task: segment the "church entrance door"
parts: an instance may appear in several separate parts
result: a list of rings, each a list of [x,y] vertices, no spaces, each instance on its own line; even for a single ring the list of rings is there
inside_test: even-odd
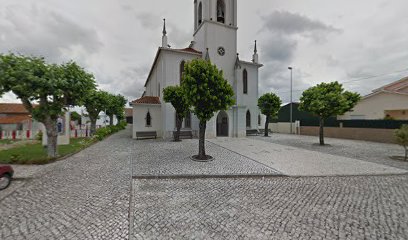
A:
[[[224,111],[222,111],[218,114],[217,119],[217,137],[227,137],[229,136],[228,131],[229,126],[228,125],[228,116],[226,112]]]

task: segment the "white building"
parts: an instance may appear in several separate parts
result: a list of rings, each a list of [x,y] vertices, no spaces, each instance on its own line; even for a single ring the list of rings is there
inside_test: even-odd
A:
[[[162,41],[162,46],[158,50],[145,85],[145,91],[142,97],[132,103],[133,109],[133,136],[136,137],[136,132],[151,131],[156,131],[158,137],[171,138],[175,129],[175,111],[171,104],[163,103],[162,92],[165,87],[180,84],[185,62],[198,58],[203,58],[209,60],[219,68],[233,88],[235,93],[236,105],[227,110],[217,113],[207,124],[206,138],[211,138],[219,136],[236,137],[245,137],[247,129],[257,129],[263,125],[263,119],[257,106],[258,94],[258,69],[264,65],[259,63],[256,42],[252,61],[241,61],[237,52],[237,0],[194,0],[194,38],[189,47],[182,49],[172,49],[168,44],[166,28],[166,23],[164,22]],[[184,120],[183,129],[193,131],[194,136],[198,136],[199,122],[195,116],[191,115]]]
[[[341,116],[338,116],[338,119],[343,120],[378,120],[388,118],[396,120],[408,120],[408,76],[400,80],[384,86],[380,88],[373,90],[371,94],[364,96],[358,104],[354,107],[352,111],[348,112]]]

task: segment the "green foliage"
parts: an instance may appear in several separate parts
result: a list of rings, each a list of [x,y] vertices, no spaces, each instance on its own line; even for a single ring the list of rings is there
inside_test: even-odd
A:
[[[117,132],[125,129],[127,125],[128,124],[124,121],[120,121],[118,125],[114,126],[108,126],[101,128],[97,129],[95,135],[94,133],[93,139],[100,141],[109,136]]]
[[[395,138],[398,144],[404,147],[405,151],[405,161],[407,161],[408,149],[408,125],[403,125],[402,127],[394,132]]]
[[[187,117],[186,116],[189,110],[189,103],[185,93],[184,92],[182,87],[178,86],[168,86],[170,87],[166,87],[163,91],[163,97],[165,102],[170,103],[171,103],[174,108],[175,108],[177,116],[181,118]]]
[[[56,157],[57,153],[56,138],[57,138],[56,127],[56,122],[59,116],[62,116],[68,105],[81,105],[83,98],[87,93],[95,88],[95,81],[93,75],[88,73],[81,67],[74,62],[69,62],[61,65],[45,63],[44,58],[10,54],[0,54],[0,86],[2,86],[0,91],[5,92],[12,91],[22,102],[27,110],[30,112],[34,119],[44,124],[48,134],[53,141],[49,141],[48,151],[49,157]],[[37,107],[33,107],[33,103],[38,103]]]
[[[36,135],[35,139],[39,141],[42,141],[43,136],[43,132],[41,131],[39,131]]]
[[[105,107],[106,107],[106,113],[109,117],[110,115],[111,123],[112,124],[114,115],[117,117],[118,121],[118,123],[125,119],[125,106],[127,102],[127,100],[121,95],[120,94],[118,95],[109,94],[108,101]]]
[[[200,121],[207,121],[211,119],[216,111],[226,110],[235,103],[234,96],[234,92],[231,86],[223,76],[223,72],[218,70],[216,66],[207,61],[200,59],[196,59],[185,64],[185,71],[183,77],[182,86],[189,104],[193,109],[193,113],[197,116]]]
[[[273,118],[277,116],[279,111],[281,107],[282,102],[281,100],[276,94],[272,93],[266,93],[258,99],[258,106],[262,114],[263,114],[271,118]]]
[[[32,144],[20,145],[13,148],[0,151],[0,163],[5,164],[45,164],[53,162],[57,159],[55,158],[49,158],[41,143]],[[80,138],[76,139],[71,139],[71,143],[68,145],[64,145],[58,146],[59,153],[59,157],[63,157],[67,155],[75,153],[87,147],[93,143],[93,141],[89,139],[83,139]]]
[[[73,112],[71,112],[71,120],[73,121],[77,121],[80,125],[81,119],[81,115],[75,111]]]
[[[353,108],[361,98],[359,94],[347,91],[345,91],[340,83],[336,82],[329,83],[322,83],[308,89],[304,91],[300,99],[300,103],[299,110],[309,112],[320,117],[320,118],[325,119],[332,116],[342,115]]]
[[[95,91],[91,91],[84,97],[83,101],[83,105],[88,113],[89,118],[94,122],[98,119],[100,112],[104,110],[107,106],[109,104],[110,98],[112,95],[107,92],[99,90],[93,90]]]

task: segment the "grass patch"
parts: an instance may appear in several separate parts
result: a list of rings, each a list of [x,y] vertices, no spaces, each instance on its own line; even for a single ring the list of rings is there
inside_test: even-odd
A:
[[[10,149],[0,151],[0,163],[7,164],[46,164],[54,161],[58,159],[54,158],[48,158],[46,150],[40,142],[36,144],[29,144],[20,146]],[[77,139],[71,139],[70,144],[66,145],[58,146],[58,150],[59,158],[66,156],[70,154],[78,152],[92,144],[94,141],[91,139],[79,138]]]
[[[7,145],[15,143],[21,141],[19,140],[15,140],[5,139],[1,139],[0,141],[0,145]]]

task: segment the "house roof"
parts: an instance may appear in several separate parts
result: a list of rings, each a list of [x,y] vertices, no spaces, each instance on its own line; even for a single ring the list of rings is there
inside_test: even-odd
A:
[[[132,117],[133,115],[133,109],[131,108],[125,108],[125,116],[128,117]]]
[[[13,103],[0,103],[0,114],[29,114],[29,113],[26,108],[25,108],[23,104]]]
[[[0,124],[17,124],[31,119],[30,118],[28,115],[24,115],[22,116],[10,116],[0,117]]]
[[[408,91],[406,90],[408,87],[408,76],[397,81],[391,83],[387,85],[381,87],[372,91],[373,92],[369,94],[363,97],[365,98],[363,99],[368,98],[374,96],[381,93],[397,94],[404,95],[408,95]]]
[[[141,98],[133,101],[132,103],[131,101],[131,105],[140,104],[152,104],[157,105],[161,104],[159,97],[147,96],[145,96]]]

